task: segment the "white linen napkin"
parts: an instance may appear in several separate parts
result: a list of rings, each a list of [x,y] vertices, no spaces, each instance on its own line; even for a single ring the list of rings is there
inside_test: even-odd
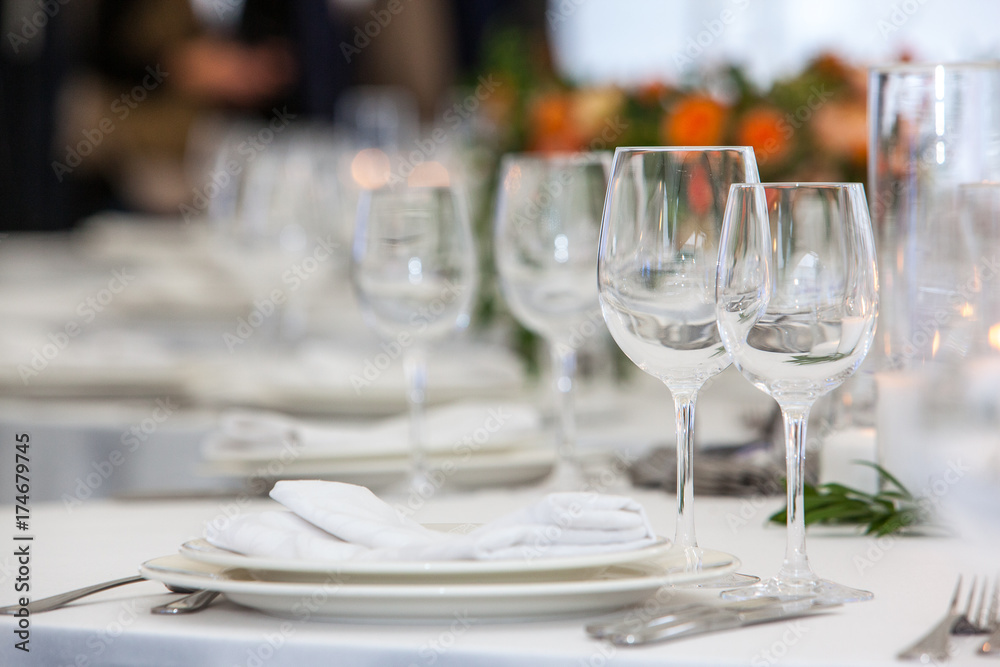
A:
[[[238,411],[223,415],[218,429],[207,437],[202,448],[206,460],[240,461],[267,459],[280,455],[291,442],[299,459],[405,456],[409,453],[408,437],[409,415],[397,416],[373,423],[357,424],[307,422],[276,413]],[[488,451],[517,446],[534,445],[541,428],[541,416],[533,405],[475,401],[464,401],[428,409],[425,419],[425,449],[431,453],[452,451],[464,441],[475,445],[476,451]]]
[[[425,527],[401,514],[364,487],[336,482],[310,480],[277,482],[270,496],[290,510],[238,516],[220,527],[213,524],[206,530],[206,539],[215,546],[251,556],[321,561],[326,560],[420,561],[443,560],[492,560],[579,556],[637,549],[652,545],[657,539],[641,505],[630,498],[592,493],[554,493],[529,506],[481,526],[466,534],[442,533]]]

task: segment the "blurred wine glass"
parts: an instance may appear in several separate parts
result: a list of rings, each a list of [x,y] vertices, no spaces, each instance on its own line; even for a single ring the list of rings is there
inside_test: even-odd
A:
[[[776,576],[754,586],[723,592],[728,599],[747,599],[756,597],[813,598],[831,604],[871,599],[872,593],[818,578],[810,568],[806,554],[803,495],[806,433],[809,411],[816,399],[842,384],[860,365],[872,344],[878,307],[878,286],[873,233],[862,184],[827,183],[823,184],[733,184],[726,211],[718,269],[718,323],[723,342],[737,368],[754,386],[775,398],[781,409],[785,427],[787,498],[787,544],[784,562]]]
[[[573,396],[577,355],[584,324],[600,317],[596,283],[597,255],[601,218],[611,156],[603,153],[548,155],[509,154],[502,159],[494,232],[495,263],[505,299],[518,322],[547,341],[552,359],[557,415],[557,442],[560,464],[564,469],[573,462],[576,435]]]
[[[442,169],[435,171],[432,163],[425,163],[411,174],[407,184],[388,185],[361,191],[352,250],[352,279],[366,322],[391,347],[401,352],[408,387],[407,396],[410,413],[411,489],[420,490],[427,484],[423,431],[427,378],[427,349],[433,343],[469,325],[471,304],[477,285],[477,257],[465,204],[457,188],[451,185]]]

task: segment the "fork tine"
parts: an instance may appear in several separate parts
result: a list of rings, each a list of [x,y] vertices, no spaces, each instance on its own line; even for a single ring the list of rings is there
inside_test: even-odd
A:
[[[972,618],[974,623],[981,631],[985,631],[987,624],[987,596],[990,589],[988,576],[984,576],[982,580],[982,585],[979,594],[979,599],[977,603],[975,614]]]
[[[1000,573],[994,576],[994,584],[990,595],[988,608],[986,612],[986,617],[983,625],[993,632],[1000,624],[1000,594]]]
[[[974,575],[971,580],[968,591],[965,609],[965,616],[970,619],[972,618],[973,604],[976,593],[978,580],[978,576]]]
[[[962,575],[959,575],[957,579],[956,585],[951,602],[950,603],[949,611],[952,612],[956,611],[962,584]]]

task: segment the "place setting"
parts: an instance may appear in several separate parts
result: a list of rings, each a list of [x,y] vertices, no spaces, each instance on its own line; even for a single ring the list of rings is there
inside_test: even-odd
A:
[[[122,2],[4,4],[3,107],[0,153],[0,433],[0,525],[0,665],[465,666],[813,665],[986,664],[1000,655],[1000,71],[999,8],[984,0],[800,7],[791,2],[411,2],[393,0]]]

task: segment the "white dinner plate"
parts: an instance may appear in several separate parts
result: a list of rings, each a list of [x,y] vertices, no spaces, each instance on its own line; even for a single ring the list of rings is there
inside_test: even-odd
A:
[[[636,604],[650,597],[663,586],[709,581],[735,570],[739,562],[728,556],[726,566],[704,568],[698,571],[665,571],[657,560],[588,571],[588,578],[550,582],[542,572],[532,581],[488,583],[403,583],[361,584],[345,583],[337,578],[292,573],[271,575],[267,580],[254,579],[261,574],[197,562],[179,555],[158,558],[143,564],[140,571],[144,577],[173,586],[220,591],[234,603],[268,613],[304,620],[339,619],[354,621],[423,621],[467,619],[471,621],[525,619],[598,613]]]
[[[556,461],[554,447],[537,445],[490,451],[476,452],[466,458],[447,455],[427,455],[427,464],[430,471],[441,471],[446,486],[467,488],[534,483],[551,474]],[[320,479],[356,484],[375,490],[388,488],[406,479],[410,472],[411,462],[409,456],[345,459],[299,459],[284,464],[274,479]],[[198,470],[206,475],[224,477],[245,478],[253,476],[269,479],[267,471],[262,464],[228,461],[204,461]]]
[[[441,577],[503,575],[524,575],[598,569],[641,562],[654,561],[665,570],[683,569],[686,564],[682,554],[676,557],[671,554],[669,541],[661,537],[658,542],[645,548],[570,557],[555,557],[528,559],[415,561],[311,561],[248,556],[217,547],[202,539],[187,542],[181,546],[180,553],[191,560],[224,567],[287,574],[295,573],[319,576],[340,575]],[[707,552],[713,554],[704,561],[709,570],[724,567],[735,560],[733,556],[719,552]],[[448,530],[449,525],[428,525],[432,528]]]

